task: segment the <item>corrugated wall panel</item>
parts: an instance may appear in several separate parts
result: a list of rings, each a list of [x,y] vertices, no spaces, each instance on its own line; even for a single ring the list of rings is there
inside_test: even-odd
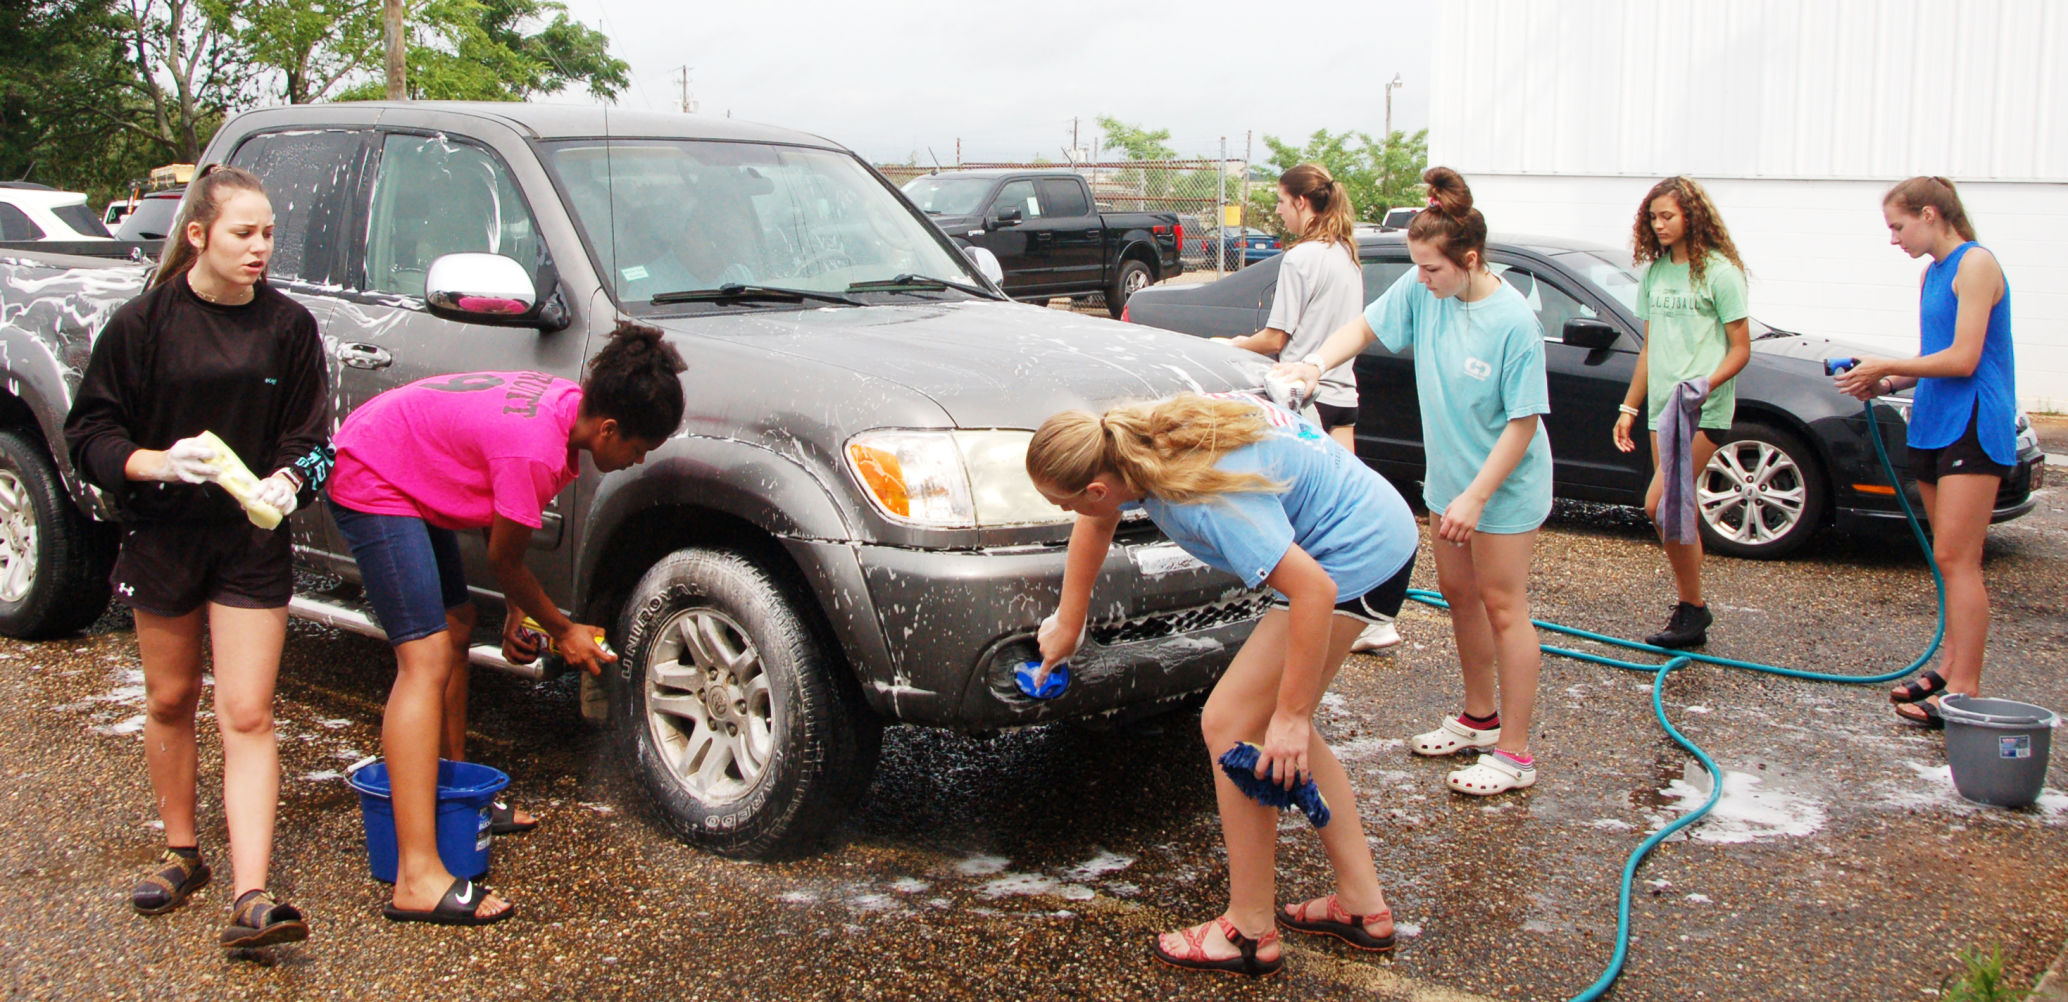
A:
[[[1712,177],[1875,178],[1929,173],[1988,180],[2068,180],[2068,140],[2058,112],[2068,114],[2068,4],[2044,0],[1839,0],[1804,5],[1786,0],[1575,0],[1569,3],[1463,0],[1444,5],[1439,22],[1431,112],[1431,156],[1467,171],[1594,174],[1688,173]]]

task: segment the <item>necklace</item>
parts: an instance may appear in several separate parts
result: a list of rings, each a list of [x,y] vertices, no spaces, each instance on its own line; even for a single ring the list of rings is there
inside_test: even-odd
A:
[[[245,294],[242,298],[235,301],[216,297],[206,292],[193,282],[191,273],[187,277],[187,284],[197,297],[210,304],[240,306],[250,303],[255,297],[255,287],[244,287]]]

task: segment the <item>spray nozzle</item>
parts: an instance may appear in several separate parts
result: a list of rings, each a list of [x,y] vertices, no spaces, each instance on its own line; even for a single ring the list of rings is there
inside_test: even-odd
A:
[[[1842,372],[1849,370],[1858,364],[1858,359],[1849,357],[1842,358],[1831,358],[1823,360],[1827,376],[1834,376]]]

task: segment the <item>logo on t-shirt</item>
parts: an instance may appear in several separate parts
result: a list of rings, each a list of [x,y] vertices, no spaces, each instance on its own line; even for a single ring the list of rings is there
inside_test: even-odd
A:
[[[1492,375],[1493,371],[1491,364],[1477,358],[1467,358],[1464,364],[1464,371],[1466,375],[1476,380],[1484,381]]]

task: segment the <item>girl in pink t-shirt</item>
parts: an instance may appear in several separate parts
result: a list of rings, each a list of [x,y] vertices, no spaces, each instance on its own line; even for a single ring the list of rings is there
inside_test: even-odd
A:
[[[569,663],[593,674],[614,657],[597,644],[602,631],[564,616],[524,564],[532,532],[541,526],[544,506],[577,476],[580,451],[603,473],[634,466],[678,428],[684,411],[680,356],[657,329],[625,323],[590,363],[583,384],[535,372],[476,372],[433,377],[383,393],[354,410],[333,438],[339,456],[330,484],[329,509],[351,549],[367,595],[397,654],[398,672],[383,718],[383,748],[391,784],[399,860],[393,900],[383,911],[390,920],[478,926],[509,917],[514,906],[449,873],[437,853],[435,807],[438,760],[463,758],[469,641],[476,620],[454,530],[486,529],[490,564],[509,607],[504,630],[504,656],[521,663],[537,656],[537,646],[518,632],[525,614],[542,624]],[[497,813],[509,831],[531,827],[505,807]]]

